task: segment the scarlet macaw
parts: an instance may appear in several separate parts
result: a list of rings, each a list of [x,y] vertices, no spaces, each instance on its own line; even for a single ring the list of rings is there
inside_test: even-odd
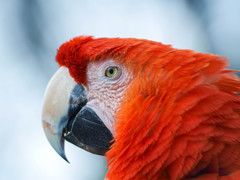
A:
[[[233,71],[228,69],[227,59],[216,55],[199,53],[189,50],[180,50],[161,43],[147,40],[130,38],[95,38],[88,36],[79,36],[63,44],[58,50],[56,58],[60,68],[52,78],[46,90],[42,118],[45,133],[50,143],[57,152],[67,161],[64,150],[64,139],[90,152],[106,156],[109,169],[105,178],[110,180],[151,179],[173,180],[182,179],[230,180],[240,179],[240,98],[237,93],[240,93],[240,81]]]

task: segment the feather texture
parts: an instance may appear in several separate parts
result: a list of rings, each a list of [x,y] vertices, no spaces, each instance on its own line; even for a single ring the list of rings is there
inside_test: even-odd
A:
[[[168,45],[146,40],[128,38],[124,39],[118,38],[97,38],[81,36],[71,40],[60,47],[56,59],[60,66],[67,66],[71,74],[78,83],[86,83],[86,67],[89,61],[97,61],[112,58],[120,63],[124,63],[133,72],[134,78],[121,103],[120,109],[116,115],[116,123],[115,142],[107,154],[108,168],[107,179],[121,180],[140,179],[169,179],[174,180],[179,179],[208,180],[233,180],[240,179],[240,97],[236,94],[240,92],[240,83],[233,71],[227,69],[227,59],[216,55],[197,53],[191,50],[183,50],[175,49]]]

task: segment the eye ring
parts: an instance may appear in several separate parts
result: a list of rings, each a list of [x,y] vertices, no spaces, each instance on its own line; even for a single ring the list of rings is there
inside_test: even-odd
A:
[[[109,66],[105,71],[105,76],[109,78],[114,78],[118,73],[118,67],[114,66]]]

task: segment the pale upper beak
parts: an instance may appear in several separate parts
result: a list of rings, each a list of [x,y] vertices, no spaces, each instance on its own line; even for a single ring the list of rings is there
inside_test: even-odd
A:
[[[61,67],[54,75],[51,79],[46,89],[46,91],[44,97],[42,115],[42,122],[44,131],[46,136],[48,140],[51,145],[60,156],[67,161],[68,161],[65,154],[64,147],[64,142],[62,134],[63,130],[67,123],[68,122],[64,120],[68,112],[70,95],[77,83],[74,80],[70,75],[67,67]]]

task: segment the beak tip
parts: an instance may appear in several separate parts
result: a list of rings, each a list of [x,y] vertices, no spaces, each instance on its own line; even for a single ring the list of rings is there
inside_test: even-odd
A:
[[[53,148],[65,161],[69,163],[69,162],[66,156],[64,148],[64,140],[60,133],[56,134],[53,134],[52,131],[49,130],[49,128],[44,128],[44,131],[47,138],[50,144]],[[61,132],[60,130],[59,132]]]
[[[56,152],[68,163],[70,163],[67,158],[65,152],[64,147],[64,143],[63,145],[64,141],[62,140],[61,139],[60,144],[61,144],[59,148],[59,143],[57,147],[55,143],[51,144],[53,143],[50,143]]]
[[[67,158],[64,152],[60,153],[58,153],[66,162],[70,164],[70,163]]]

